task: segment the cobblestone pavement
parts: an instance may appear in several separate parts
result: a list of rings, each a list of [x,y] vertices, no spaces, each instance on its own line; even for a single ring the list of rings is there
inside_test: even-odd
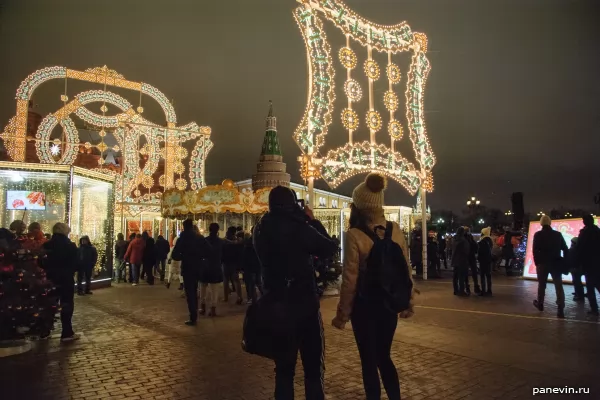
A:
[[[76,299],[75,330],[83,336],[80,341],[63,346],[56,335],[47,341],[37,343],[35,348],[27,354],[0,359],[1,399],[232,399],[263,400],[272,398],[274,379],[273,365],[269,361],[242,353],[240,344],[244,306],[221,305],[217,319],[201,318],[197,327],[188,327],[182,324],[186,317],[186,306],[178,290],[161,287],[117,285],[112,288],[97,290],[94,295]],[[415,317],[400,322],[393,347],[393,357],[401,376],[403,399],[530,399],[535,387],[590,387],[590,395],[539,395],[535,398],[600,398],[600,326],[597,320],[588,318],[583,305],[568,301],[567,320],[555,320],[554,289],[549,285],[545,313],[540,313],[531,305],[537,283],[511,278],[495,277],[494,298],[456,298],[448,280],[417,282],[421,292]],[[329,326],[338,299],[323,299],[322,308],[326,328],[326,392],[329,399],[364,399],[358,355],[351,330],[339,331]],[[300,367],[296,379],[297,399],[304,399],[302,373]],[[565,292],[569,295],[573,288],[567,285]]]

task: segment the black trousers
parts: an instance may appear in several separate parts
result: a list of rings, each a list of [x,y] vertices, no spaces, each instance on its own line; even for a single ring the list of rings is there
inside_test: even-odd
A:
[[[56,292],[57,292],[61,309],[60,316],[62,328],[61,338],[69,337],[74,334],[72,326],[72,319],[74,308],[74,295],[75,291],[73,281],[69,282],[65,282],[64,284],[56,284]]]
[[[400,385],[396,368],[391,358],[391,347],[397,324],[397,315],[382,308],[368,305],[357,299],[351,315],[352,326],[361,361],[363,381],[364,388],[367,400],[381,400],[380,377],[389,399],[394,400],[400,400]]]
[[[143,272],[146,276],[146,280],[148,284],[153,285],[154,283],[154,277],[153,270],[155,262],[144,262],[143,265]]]
[[[481,286],[481,291],[484,292],[491,292],[492,285],[491,276],[492,263],[491,262],[489,263],[480,263]]]
[[[294,400],[294,383],[295,369],[298,350],[300,353],[304,370],[305,400],[324,400],[324,351],[325,347],[323,325],[320,311],[316,305],[314,310],[301,317],[296,322],[296,343],[289,353],[284,355],[275,361],[276,382],[275,387],[275,400]],[[304,313],[300,312],[295,315]]]
[[[198,294],[199,274],[194,271],[192,272],[186,272],[182,273],[184,281],[184,289],[190,317],[190,321],[197,321],[198,315]]]
[[[453,266],[453,285],[455,293],[464,292],[467,286],[468,288],[468,275],[467,271],[468,267],[466,266]],[[466,282],[466,287],[465,285]]]
[[[579,269],[574,269],[572,273],[573,285],[574,285],[575,295],[577,297],[583,298],[585,293],[584,288],[582,281],[582,271]],[[586,284],[590,285],[587,282],[587,276],[586,278]]]
[[[598,306],[596,298],[596,291],[600,292],[600,276],[587,274],[585,275],[586,279],[587,295],[592,311],[598,311]]]
[[[77,275],[77,289],[79,293],[84,293],[83,286],[83,280],[85,280],[85,293],[89,293],[91,286],[91,280],[93,272],[93,265],[88,267],[83,267],[78,270]]]
[[[472,280],[473,278],[473,283],[474,289],[478,287],[479,287],[478,276],[477,263],[475,259],[473,259],[469,261],[469,266],[471,274]]]

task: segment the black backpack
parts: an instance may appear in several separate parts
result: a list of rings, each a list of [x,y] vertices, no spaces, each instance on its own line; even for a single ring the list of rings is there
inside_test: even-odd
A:
[[[401,247],[392,240],[393,224],[388,221],[386,225],[384,238],[382,240],[376,233],[378,229],[385,229],[381,226],[375,227],[375,232],[365,228],[360,228],[374,243],[367,259],[366,269],[360,269],[358,281],[358,295],[365,299],[371,304],[381,304],[391,312],[398,313],[409,309],[413,285],[408,273],[409,269]]]

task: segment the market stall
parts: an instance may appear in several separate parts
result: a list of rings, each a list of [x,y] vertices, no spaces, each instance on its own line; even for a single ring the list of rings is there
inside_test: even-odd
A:
[[[95,279],[109,278],[112,267],[112,254],[113,232],[114,177],[85,169],[68,165],[6,162],[0,162],[0,225],[7,228],[13,220],[23,220],[27,225],[33,222],[40,222],[43,232],[51,233],[53,225],[58,222],[66,222],[71,228],[71,240],[78,244],[80,236],[87,235],[98,251],[99,256],[95,271]]]

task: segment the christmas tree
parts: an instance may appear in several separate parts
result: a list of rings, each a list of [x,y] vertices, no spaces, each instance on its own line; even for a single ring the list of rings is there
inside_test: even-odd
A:
[[[0,249],[0,340],[13,340],[28,337],[47,337],[53,328],[54,318],[57,311],[57,299],[53,292],[53,284],[47,280],[44,270],[39,267],[38,260],[39,252],[27,249],[28,238],[24,236],[16,237],[9,231],[2,229],[3,233],[0,233],[2,245]]]

